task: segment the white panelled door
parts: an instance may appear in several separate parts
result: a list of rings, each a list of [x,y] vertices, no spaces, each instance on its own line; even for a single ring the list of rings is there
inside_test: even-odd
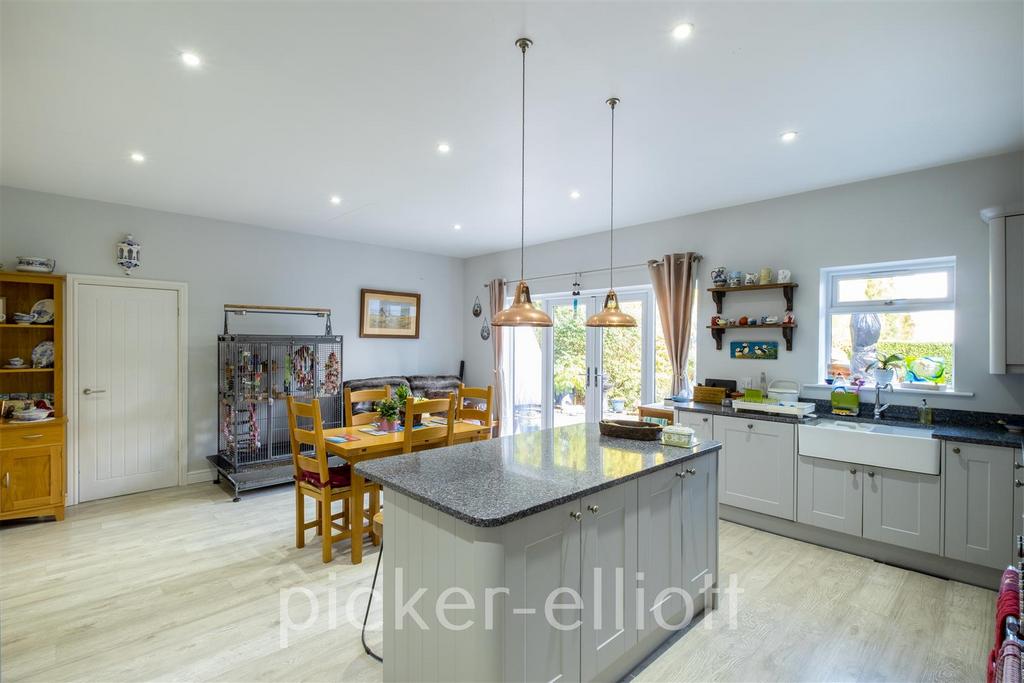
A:
[[[178,485],[178,364],[179,360],[178,293],[173,290],[87,284],[80,284],[75,295],[77,366],[77,441],[79,472],[79,502]]]

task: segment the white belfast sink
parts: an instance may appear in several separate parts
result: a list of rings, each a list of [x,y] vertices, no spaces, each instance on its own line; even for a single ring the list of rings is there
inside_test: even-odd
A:
[[[932,430],[870,423],[832,420],[819,420],[815,425],[798,425],[798,452],[802,455],[868,466],[875,466],[934,475],[940,474],[940,453],[939,442],[931,438]]]

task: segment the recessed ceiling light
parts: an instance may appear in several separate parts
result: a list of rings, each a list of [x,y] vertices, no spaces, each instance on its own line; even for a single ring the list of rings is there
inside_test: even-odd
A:
[[[130,156],[131,161],[141,164],[141,163],[145,162],[146,158],[144,154],[136,151],[131,153]]]
[[[336,195],[332,195],[329,200],[331,204],[335,205],[339,205],[342,203],[342,199],[340,196]]]
[[[690,23],[682,23],[674,27],[671,35],[677,40],[681,40],[685,39],[691,35],[694,29],[694,25]]]
[[[798,136],[798,131],[785,131],[780,136],[781,141],[785,143],[789,143],[795,141]]]
[[[569,192],[569,197],[574,200],[578,199],[581,197],[581,193],[577,190],[573,190]]]
[[[462,229],[462,228],[461,224],[453,224],[453,227],[452,225],[453,230],[458,231]]]
[[[440,142],[437,146],[437,151],[441,154],[448,154],[451,149],[450,145],[446,142]]]
[[[199,55],[192,52],[186,52],[181,52],[181,60],[183,64],[191,68],[197,68],[201,66],[202,60]]]

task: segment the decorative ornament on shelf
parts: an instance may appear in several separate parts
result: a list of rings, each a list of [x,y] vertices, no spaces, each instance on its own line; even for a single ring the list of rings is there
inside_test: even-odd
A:
[[[141,244],[135,240],[132,234],[127,234],[125,238],[117,244],[116,256],[117,264],[123,269],[126,276],[131,276],[132,270],[141,266]]]

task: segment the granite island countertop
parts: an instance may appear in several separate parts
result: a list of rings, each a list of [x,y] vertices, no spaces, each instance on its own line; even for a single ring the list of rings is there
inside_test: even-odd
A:
[[[884,416],[876,421],[871,415],[845,416],[831,414],[823,404],[828,402],[818,401],[818,413],[803,417],[765,413],[723,407],[717,404],[689,402],[674,402],[671,407],[683,411],[723,416],[737,417],[783,423],[812,425],[821,419],[874,423],[932,430],[931,438],[1019,449],[1024,448],[1024,435],[1010,432],[995,422],[1003,415],[987,413],[972,413],[968,411],[942,411],[950,415],[950,420],[924,426],[913,419]],[[963,413],[961,419],[956,413]]]
[[[705,453],[720,450],[721,444],[713,441],[700,443],[692,448],[664,446],[658,441],[641,441],[604,437],[596,424],[578,424],[424,451],[414,454],[376,459],[356,464],[356,471],[374,481],[474,526],[487,527],[500,526],[601,490],[683,462]]]

